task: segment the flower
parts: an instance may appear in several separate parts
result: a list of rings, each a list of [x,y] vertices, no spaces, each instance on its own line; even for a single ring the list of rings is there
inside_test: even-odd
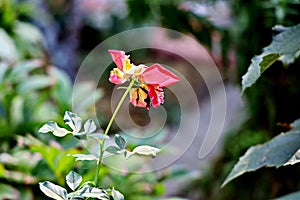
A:
[[[110,72],[110,76],[109,81],[115,84],[122,84],[132,77],[136,77],[140,75],[146,68],[146,66],[144,65],[139,65],[137,66],[131,63],[128,55],[127,54],[126,56],[124,51],[113,50],[109,50],[109,52],[113,60],[117,66],[117,68],[115,68]]]
[[[113,69],[110,73],[109,81],[115,84],[122,84],[129,80],[134,79],[136,82],[136,87],[130,90],[130,101],[134,106],[139,107],[146,107],[149,111],[150,107],[150,103],[155,108],[164,103],[164,95],[163,88],[174,84],[178,82],[179,78],[174,74],[159,64],[155,64],[148,67],[148,66],[141,64],[137,66],[130,62],[129,55],[126,55],[124,51],[112,50],[108,50],[113,60],[117,67]]]

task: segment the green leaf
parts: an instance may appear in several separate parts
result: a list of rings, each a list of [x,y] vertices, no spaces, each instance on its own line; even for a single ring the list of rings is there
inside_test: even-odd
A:
[[[285,64],[289,64],[293,62],[295,58],[299,56],[300,52],[300,24],[292,27],[282,29],[283,31],[276,35],[270,45],[264,48],[262,54],[258,55],[253,58],[246,74],[242,78],[242,90],[245,91],[245,89],[253,85],[258,79],[264,71],[272,65],[275,61],[280,60]]]
[[[87,134],[84,132],[79,132],[81,133],[74,132],[76,133],[72,133],[74,137],[80,140],[87,140]]]
[[[13,40],[7,33],[4,29],[0,28],[0,42],[1,46],[0,51],[0,59],[3,60],[1,59],[12,61],[16,61],[18,58],[19,57],[18,54],[15,44]]]
[[[94,134],[89,134],[88,137],[91,137],[98,140],[109,139],[109,136],[101,133],[92,133]]]
[[[53,134],[58,137],[63,137],[69,133],[71,132],[63,128],[61,128],[59,127],[56,122],[53,122],[51,121],[41,127],[38,132],[41,133],[49,133],[49,132]]]
[[[44,75],[33,75],[35,76],[31,76],[30,79],[23,80],[25,81],[19,85],[18,90],[21,93],[25,93],[30,92],[41,89],[48,87],[52,85],[52,78],[48,76]]]
[[[294,129],[298,129],[296,130],[300,129],[300,119],[299,119],[295,121],[291,124],[291,127]]]
[[[289,54],[293,55],[298,51],[300,50],[300,24],[297,24],[297,25],[290,27],[284,27],[283,31],[280,32],[280,33],[273,37],[273,39],[270,45],[264,48],[264,51],[267,52],[276,52],[283,55],[287,55]]]
[[[73,98],[72,94],[72,89],[73,91],[72,85],[73,87],[72,82],[67,74],[63,71],[59,69],[54,67],[49,67],[51,68],[47,69],[48,72],[51,77],[55,77],[54,82],[54,84],[51,91],[52,91],[53,98],[55,99],[57,103],[60,107],[65,109],[72,105]],[[72,98],[69,97],[71,97],[72,95]]]
[[[82,125],[82,119],[75,114],[69,111],[66,111],[64,117],[64,121],[75,133],[79,133],[81,129]]]
[[[93,82],[87,81],[78,83],[76,83],[72,94],[72,104],[75,111],[81,113],[86,111],[90,107],[95,105],[95,104],[102,96],[103,95],[102,90],[98,89],[97,88],[96,90],[97,86],[95,86]]]
[[[117,190],[116,191],[113,187],[112,189],[112,193],[111,191],[113,199],[116,200],[124,200],[124,196]]]
[[[38,28],[30,23],[23,22],[17,21],[14,28],[14,33],[16,34],[23,39],[27,41],[35,43],[40,42],[43,40],[43,37],[41,33]]]
[[[248,69],[247,73],[242,77],[242,81],[243,91],[248,87],[249,87],[254,84],[263,72],[277,60],[280,56],[279,54],[270,54],[264,55],[266,54],[262,54],[258,56],[256,56],[251,60],[251,64]]]
[[[155,147],[144,145],[140,146],[139,146],[133,149],[132,153],[146,156],[151,156],[155,157],[158,152],[160,152],[160,149],[159,149]]]
[[[118,134],[116,134],[114,140],[115,138],[115,142],[120,149],[124,149],[126,145],[126,142],[124,138]]]
[[[3,81],[4,81],[8,71],[9,67],[7,63],[1,62],[0,65],[0,83],[1,85]]]
[[[287,165],[291,165],[300,162],[300,155],[299,151],[300,147],[300,134],[299,119],[290,125],[294,128],[285,133],[278,135],[268,142],[262,145],[257,145],[250,148],[247,151],[239,160],[230,173],[227,177],[222,186],[226,185],[227,183],[241,175],[247,172],[251,172],[263,167],[279,167]]]
[[[97,128],[93,120],[89,119],[85,122],[84,127],[84,132],[88,134],[90,134],[94,132]]]
[[[30,72],[41,67],[44,63],[42,60],[38,59],[30,59],[32,60],[27,60],[22,62],[18,62],[14,67],[10,74],[9,75],[9,80],[13,82],[18,82],[23,79],[27,79],[26,78]]]
[[[274,199],[275,200],[299,200],[300,198],[300,191],[296,192],[294,192],[284,196]]]
[[[93,160],[98,161],[98,158],[95,156],[91,154],[73,154],[72,156],[76,158],[75,161],[89,161]]]
[[[102,200],[109,200],[109,196],[108,195],[104,190],[97,188],[86,185],[76,193],[81,197],[92,198],[96,198]]]
[[[261,62],[259,64],[260,68],[260,72],[262,73],[274,63],[280,56],[279,54],[269,54],[263,57]]]
[[[11,111],[10,116],[11,114],[11,118],[16,126],[24,122],[24,115],[22,114],[25,106],[24,98],[23,98],[20,96],[16,96],[16,97],[12,99],[11,104]]]
[[[82,180],[82,176],[79,174],[73,171],[70,171],[66,177],[66,182],[69,187],[74,191],[80,184]]]
[[[86,140],[87,138],[87,136],[94,138],[98,140],[107,139],[109,139],[109,137],[103,134],[99,133],[93,133],[97,128],[93,120],[90,119],[86,121],[84,125],[84,131],[82,132],[76,132],[76,130],[73,134],[73,136],[79,139],[83,139]],[[78,125],[78,127],[80,126],[82,125]],[[79,119],[81,120],[80,117]]]
[[[61,186],[56,185],[48,181],[43,182],[39,183],[39,186],[42,192],[49,197],[58,200],[67,200],[67,193],[66,189],[61,187]]]
[[[0,183],[0,198],[1,200],[10,199],[20,199],[20,194],[18,190],[14,188],[10,185],[2,183]]]
[[[119,154],[119,151],[122,150],[118,147],[114,146],[110,146],[106,148],[106,151],[112,154]]]

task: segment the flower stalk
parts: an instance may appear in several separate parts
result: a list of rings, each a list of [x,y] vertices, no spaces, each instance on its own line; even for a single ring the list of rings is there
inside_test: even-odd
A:
[[[124,93],[117,106],[106,128],[104,134],[107,135],[117,114],[126,98],[126,96],[127,96],[134,85],[135,81],[136,80],[132,79],[129,85]],[[96,175],[95,176],[94,184],[97,185],[98,180],[100,171],[103,158],[104,150],[105,152],[104,147],[105,139],[103,139],[100,143],[100,152],[99,159],[97,163]]]

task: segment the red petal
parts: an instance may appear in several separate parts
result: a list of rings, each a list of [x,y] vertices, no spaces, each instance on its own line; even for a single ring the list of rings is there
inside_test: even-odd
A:
[[[159,85],[160,87],[164,87],[169,86],[174,84],[180,80],[177,76],[165,68],[158,64],[155,64],[147,68],[141,76],[141,79],[147,84],[155,85]]]
[[[125,53],[124,51],[112,50],[108,50],[108,51],[110,54],[113,60],[117,66],[119,70],[120,69],[122,72],[123,70],[123,65],[125,58]]]
[[[157,87],[153,87],[155,86],[148,85],[148,94],[151,100],[152,106],[156,108],[157,107],[164,103],[164,93],[162,89],[163,88]]]

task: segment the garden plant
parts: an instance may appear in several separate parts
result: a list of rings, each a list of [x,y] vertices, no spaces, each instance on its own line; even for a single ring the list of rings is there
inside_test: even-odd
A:
[[[109,82],[116,84],[122,84],[129,81],[129,85],[119,89],[126,89],[116,108],[103,134],[98,132],[94,121],[90,119],[83,124],[82,119],[72,112],[66,111],[64,118],[64,122],[71,130],[60,127],[56,122],[49,122],[40,128],[39,133],[51,133],[58,137],[63,137],[68,134],[72,134],[76,138],[83,140],[94,139],[99,143],[99,153],[97,156],[92,154],[76,154],[70,155],[79,160],[86,160],[96,162],[96,173],[93,180],[82,182],[82,176],[74,171],[70,171],[66,177],[66,182],[71,190],[69,194],[65,188],[46,181],[40,183],[40,188],[47,196],[57,200],[78,199],[83,199],[91,197],[98,199],[108,199],[121,200],[125,198],[120,192],[113,187],[108,189],[104,189],[99,186],[99,175],[103,159],[110,155],[104,154],[121,154],[127,159],[134,155],[150,156],[155,157],[160,150],[158,148],[146,145],[138,146],[131,150],[126,149],[126,142],[124,138],[117,134],[114,136],[115,146],[105,146],[105,140],[109,139],[108,133],[121,106],[129,93],[130,99],[130,103],[134,106],[139,107],[143,107],[149,110],[151,106],[157,107],[164,103],[164,95],[163,88],[174,84],[180,80],[177,76],[159,64],[148,66],[142,64],[136,65],[130,62],[129,55],[126,55],[124,51],[112,50],[108,50],[116,66],[110,73]]]

